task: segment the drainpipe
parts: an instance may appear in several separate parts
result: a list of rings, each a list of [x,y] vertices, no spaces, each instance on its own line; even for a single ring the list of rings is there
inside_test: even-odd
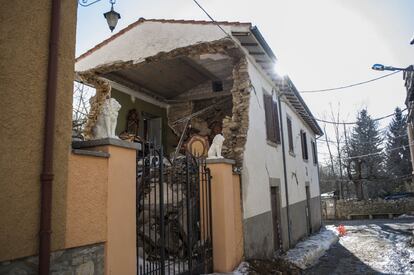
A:
[[[45,126],[44,131],[43,158],[43,166],[41,176],[41,206],[39,240],[39,274],[44,275],[49,274],[50,258],[51,228],[52,191],[53,180],[54,176],[53,171],[53,152],[55,124],[56,95],[57,89],[58,50],[60,20],[60,0],[52,0],[51,13],[50,33],[49,40],[48,71],[46,94]]]
[[[287,222],[288,232],[288,247],[290,247],[291,243],[290,213],[289,208],[289,202],[288,189],[287,176],[286,157],[284,141],[283,123],[282,110],[282,109],[280,97],[278,94],[279,115],[280,119],[281,137],[282,152],[283,160],[284,180],[285,186],[286,206],[288,224]]]
[[[321,196],[320,177],[320,173],[319,164],[317,144],[318,139],[322,137],[322,135],[315,139],[315,149],[316,157],[315,155],[317,162],[317,172],[318,180],[319,194],[320,200],[319,198],[320,204],[320,211],[321,219],[320,226],[321,228],[324,224],[323,221],[323,216],[322,203]],[[335,202],[335,217],[336,215],[336,200]]]

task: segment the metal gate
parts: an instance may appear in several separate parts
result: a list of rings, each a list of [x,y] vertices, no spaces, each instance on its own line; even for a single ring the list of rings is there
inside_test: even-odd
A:
[[[137,157],[137,274],[202,274],[212,272],[212,223],[210,177],[210,173],[203,158],[196,158],[188,154],[175,159],[174,164],[165,158],[162,147],[156,147],[146,144],[142,144],[142,149]]]

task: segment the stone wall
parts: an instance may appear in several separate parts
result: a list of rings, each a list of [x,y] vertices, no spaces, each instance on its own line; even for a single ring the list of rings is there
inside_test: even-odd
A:
[[[75,274],[77,275],[104,274],[104,244],[101,243],[88,246],[80,247],[57,251],[51,253],[51,259],[50,274],[54,275],[57,274]],[[15,260],[2,262],[0,264],[0,274],[21,275],[25,275],[38,274],[38,256],[33,256]]]
[[[414,211],[414,198],[409,199],[391,200],[386,201],[381,199],[376,200],[358,201],[348,201],[338,200],[336,203],[336,214],[338,219],[346,219],[349,215],[353,214],[358,215],[364,215],[387,214],[398,214],[409,213]]]
[[[247,138],[247,133],[249,126],[249,107],[250,93],[252,85],[250,79],[248,71],[248,64],[246,58],[242,57],[233,69],[233,87],[231,91],[233,100],[233,104],[232,117],[227,116],[223,121],[223,134],[226,139],[223,146],[223,155],[228,158],[235,160],[238,167],[242,167],[243,155]]]

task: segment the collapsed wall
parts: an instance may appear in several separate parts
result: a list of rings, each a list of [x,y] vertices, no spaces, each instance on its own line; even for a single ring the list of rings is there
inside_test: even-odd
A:
[[[78,75],[82,83],[86,83],[93,86],[96,90],[96,94],[90,100],[90,110],[88,114],[87,120],[83,130],[83,135],[85,140],[89,140],[93,139],[93,129],[101,112],[104,103],[106,98],[110,95],[111,91],[111,87],[108,81],[92,73],[83,73]]]
[[[224,91],[210,97],[198,100],[193,100],[191,95],[178,97],[177,101],[166,102],[169,106],[167,113],[169,125],[178,138],[183,131],[185,123],[173,124],[178,120],[182,119],[209,106],[214,107],[192,119],[191,124],[199,125],[203,128],[210,127],[213,122],[219,121],[221,125],[223,134],[226,139],[223,146],[223,156],[235,160],[238,167],[242,167],[244,147],[246,142],[249,119],[248,115],[251,84],[248,73],[248,64],[245,55],[231,39],[226,38],[215,41],[203,43],[175,49],[169,52],[161,52],[154,56],[148,57],[143,60],[120,62],[102,65],[85,72],[78,72],[79,77],[83,82],[96,87],[96,96],[91,99],[91,109],[83,133],[85,140],[93,139],[93,130],[105,99],[110,94],[111,88],[109,82],[104,78],[105,74],[120,70],[129,69],[164,60],[183,57],[198,58],[204,54],[219,54],[230,57],[234,66],[231,74],[227,79],[223,79]],[[205,95],[204,83],[197,92]],[[157,99],[156,95],[150,94],[151,96]]]
[[[231,91],[233,104],[232,113],[231,117],[228,116],[223,119],[223,134],[226,139],[223,147],[224,155],[228,158],[236,160],[236,166],[242,167],[243,159],[243,155],[247,138],[247,133],[249,125],[249,110],[250,92],[252,87],[248,72],[248,63],[246,57],[242,57],[235,66],[233,70],[233,87]]]

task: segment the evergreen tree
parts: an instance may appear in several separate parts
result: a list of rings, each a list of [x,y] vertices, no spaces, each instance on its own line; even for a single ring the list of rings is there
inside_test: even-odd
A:
[[[362,109],[358,114],[356,126],[351,131],[350,137],[344,150],[346,154],[345,162],[349,179],[355,184],[355,189],[358,200],[364,199],[364,197],[362,185],[365,180],[374,180],[382,177],[384,173],[384,167],[383,163],[384,159],[382,152],[381,144],[383,140],[378,129],[378,122],[371,119],[366,109]]]
[[[395,110],[394,116],[392,120],[389,125],[387,133],[387,140],[386,149],[387,157],[386,162],[387,174],[390,178],[395,179],[400,179],[406,176],[411,174],[412,168],[410,160],[410,156],[408,144],[409,144],[406,128],[406,116],[403,115],[401,109],[397,107]]]

